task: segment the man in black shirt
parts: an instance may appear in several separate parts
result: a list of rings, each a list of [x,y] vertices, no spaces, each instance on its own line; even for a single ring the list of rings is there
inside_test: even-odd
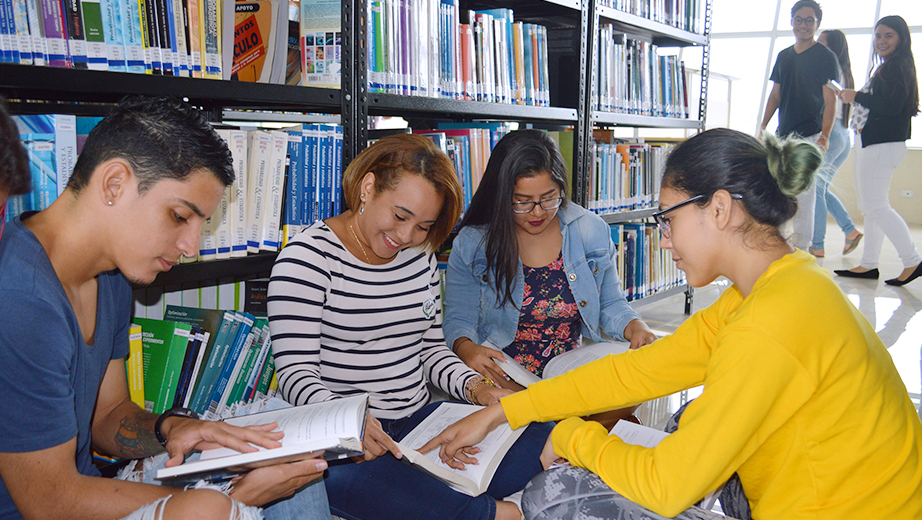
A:
[[[779,53],[770,77],[774,85],[767,102],[761,125],[763,131],[776,111],[780,109],[777,135],[781,137],[796,135],[815,142],[825,153],[835,117],[835,92],[826,85],[828,81],[838,79],[838,61],[833,53],[814,39],[822,19],[822,11],[819,4],[813,0],[798,0],[791,10],[793,32],[796,40],[794,45],[783,50]],[[794,230],[792,245],[806,251],[812,239],[816,195],[815,186],[797,197],[798,209],[792,221]]]

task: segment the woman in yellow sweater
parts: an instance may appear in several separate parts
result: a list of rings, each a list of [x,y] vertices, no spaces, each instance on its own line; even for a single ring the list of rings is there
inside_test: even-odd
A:
[[[789,247],[778,228],[796,212],[795,196],[809,185],[822,157],[816,147],[799,141],[780,142],[768,134],[761,141],[733,130],[717,129],[698,134],[675,149],[667,161],[656,220],[663,235],[662,247],[670,251],[692,286],[702,287],[722,275],[734,283],[714,304],[691,317],[673,334],[641,349],[603,359],[509,396],[453,426],[423,448],[440,447],[441,457],[456,467],[472,461],[460,448],[474,445],[495,426],[507,420],[514,429],[534,421],[560,420],[541,458],[545,468],[562,458],[571,466],[548,471],[533,480],[522,499],[527,518],[579,518],[588,512],[595,518],[617,518],[638,506],[667,517],[702,518],[708,513],[688,508],[738,472],[755,519],[922,518],[922,426],[889,354],[872,327],[810,255]],[[582,416],[636,404],[703,384],[703,394],[688,405],[676,431],[653,448],[633,447]]]

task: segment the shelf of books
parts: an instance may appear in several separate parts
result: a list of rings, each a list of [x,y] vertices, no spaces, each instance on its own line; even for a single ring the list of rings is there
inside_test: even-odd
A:
[[[672,46],[703,45],[707,44],[707,38],[704,34],[704,0],[656,0],[648,1],[626,0],[598,0],[598,12],[603,22],[610,22],[627,31],[651,38],[660,46]],[[682,14],[675,15],[678,10]]]

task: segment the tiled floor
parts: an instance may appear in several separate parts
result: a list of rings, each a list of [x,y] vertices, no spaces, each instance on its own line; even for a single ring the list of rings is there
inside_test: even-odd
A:
[[[888,349],[913,401],[919,410],[922,391],[922,278],[902,287],[892,287],[885,284],[882,280],[897,277],[903,268],[891,243],[885,240],[880,262],[881,280],[866,280],[835,277],[840,286],[850,299],[875,327],[878,334]],[[683,313],[684,297],[676,296],[639,308],[642,317],[652,328],[671,332],[687,318]],[[848,268],[858,265],[863,245],[847,256],[841,254],[845,238],[834,223],[830,221],[826,242],[826,258],[817,259],[820,265],[830,270]],[[693,311],[711,304],[730,283],[722,278],[708,286],[695,290]],[[917,248],[922,249],[922,226],[910,226]]]

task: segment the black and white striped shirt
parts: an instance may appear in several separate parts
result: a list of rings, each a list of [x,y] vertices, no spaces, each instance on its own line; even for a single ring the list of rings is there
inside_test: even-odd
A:
[[[386,265],[370,265],[359,260],[345,248],[339,238],[321,221],[296,236],[280,254],[272,270],[268,293],[268,307],[272,344],[281,395],[292,404],[318,402],[365,392],[369,393],[373,416],[384,419],[396,419],[409,416],[429,402],[428,381],[457,398],[464,400],[464,384],[477,374],[463,363],[447,346],[443,337],[439,278],[435,256],[418,249],[403,250]]]

